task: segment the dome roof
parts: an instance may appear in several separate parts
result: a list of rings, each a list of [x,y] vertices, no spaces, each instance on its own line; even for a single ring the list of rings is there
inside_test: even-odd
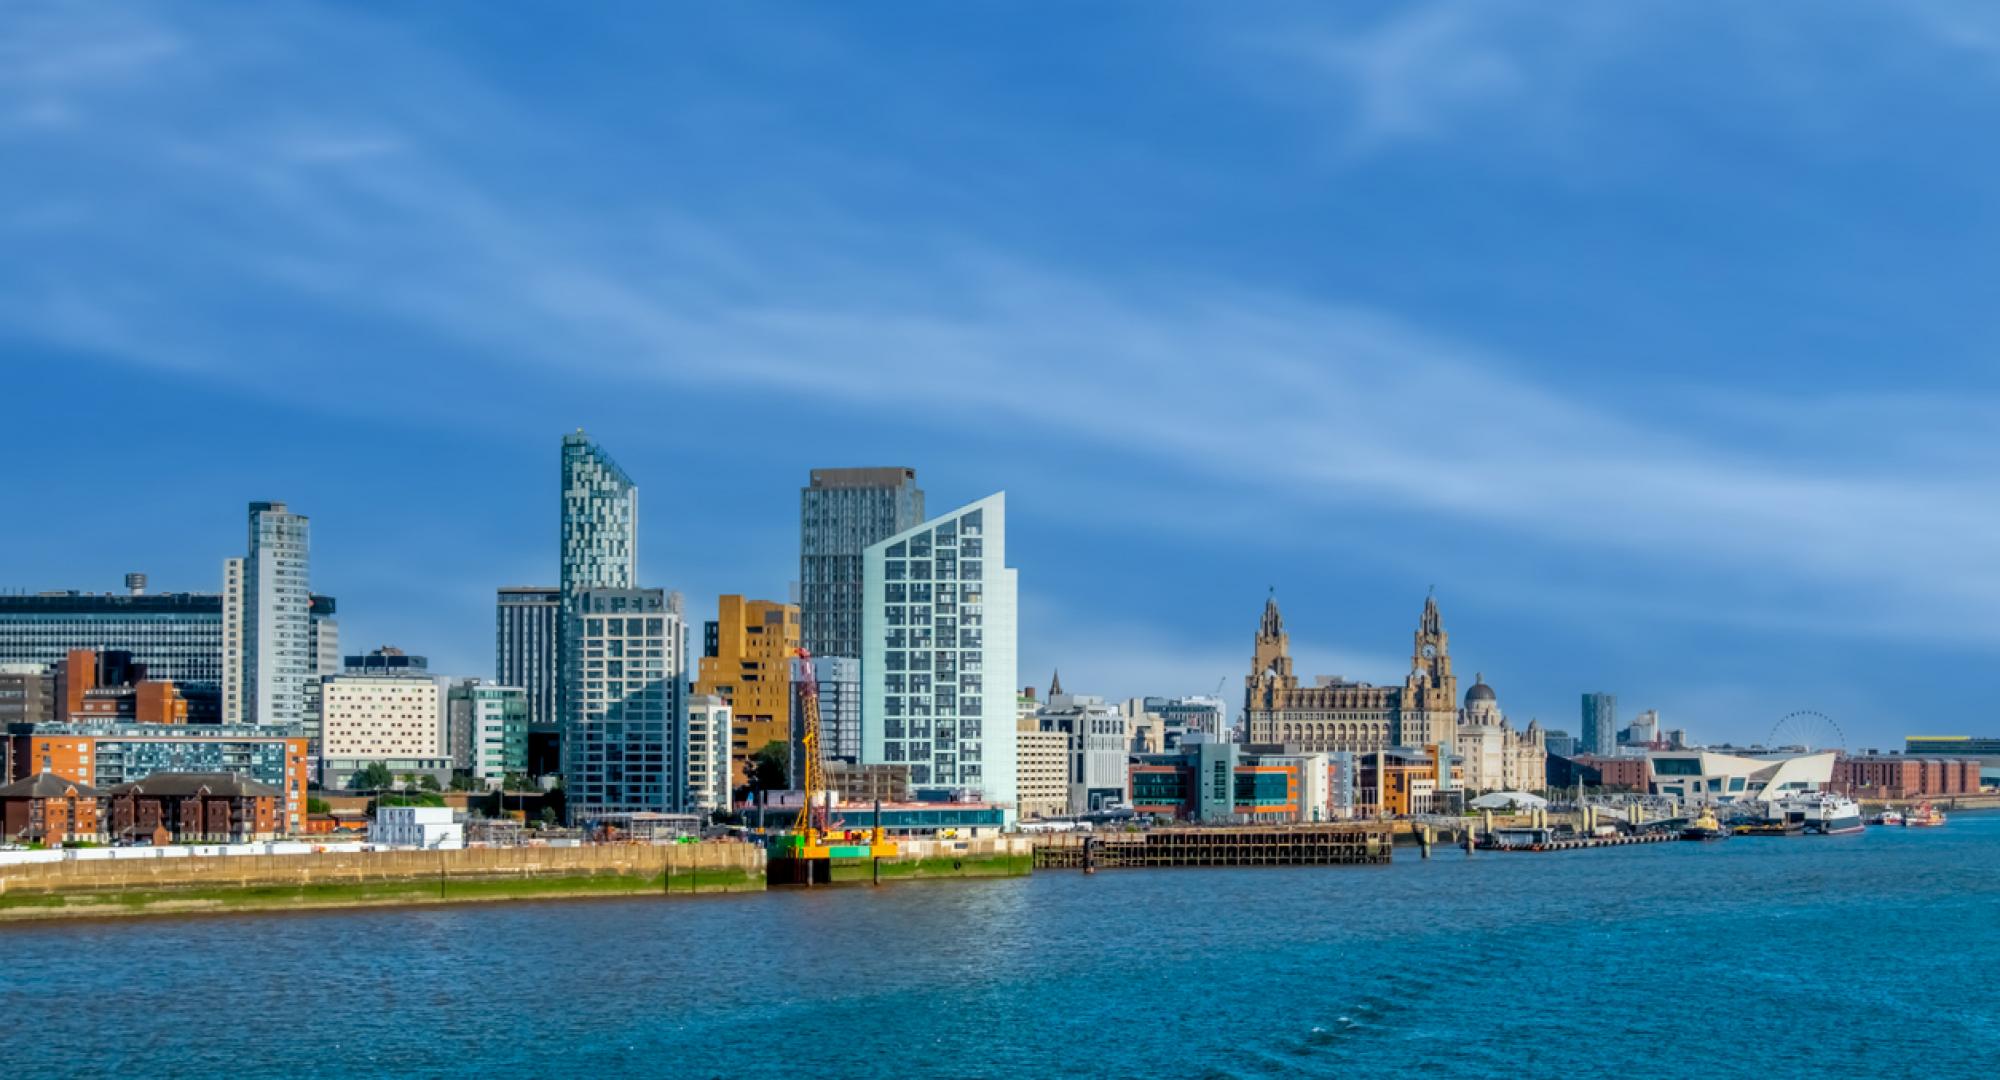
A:
[[[1468,706],[1477,701],[1497,701],[1497,696],[1494,690],[1483,681],[1483,674],[1477,674],[1475,678],[1475,684],[1466,692],[1465,699]]]

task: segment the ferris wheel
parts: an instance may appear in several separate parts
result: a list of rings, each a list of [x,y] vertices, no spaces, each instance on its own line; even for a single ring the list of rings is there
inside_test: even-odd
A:
[[[1844,733],[1833,719],[1815,710],[1799,710],[1784,715],[1773,727],[1768,743],[1773,748],[1800,747],[1808,751],[1842,750],[1846,747]]]

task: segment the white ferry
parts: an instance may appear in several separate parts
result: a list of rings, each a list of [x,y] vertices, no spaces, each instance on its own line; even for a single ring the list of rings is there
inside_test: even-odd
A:
[[[1770,804],[1768,821],[1799,826],[1806,832],[1827,835],[1860,832],[1866,827],[1859,805],[1848,797],[1826,792],[1816,792],[1789,796]]]

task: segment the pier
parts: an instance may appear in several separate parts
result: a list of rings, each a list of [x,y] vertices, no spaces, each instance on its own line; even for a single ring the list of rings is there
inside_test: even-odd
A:
[[[1346,865],[1387,864],[1391,859],[1393,835],[1387,826],[1321,826],[1214,828],[1175,828],[1126,833],[1048,835],[1035,838],[1034,865],[1035,869],[1063,869]]]
[[[1585,836],[1512,841],[1503,836],[1508,830],[1503,829],[1500,836],[1491,836],[1478,842],[1476,848],[1482,851],[1515,852],[1544,852],[1672,842],[1679,840],[1678,834],[1668,832],[1656,832],[1604,837]]]

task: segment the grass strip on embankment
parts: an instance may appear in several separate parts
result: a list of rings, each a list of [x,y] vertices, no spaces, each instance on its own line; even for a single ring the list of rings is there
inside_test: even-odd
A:
[[[737,868],[714,868],[692,873],[637,875],[597,874],[493,878],[416,878],[388,881],[223,885],[144,889],[0,892],[0,922],[33,920],[199,913],[330,909],[611,896],[684,895],[763,890],[763,877]]]

